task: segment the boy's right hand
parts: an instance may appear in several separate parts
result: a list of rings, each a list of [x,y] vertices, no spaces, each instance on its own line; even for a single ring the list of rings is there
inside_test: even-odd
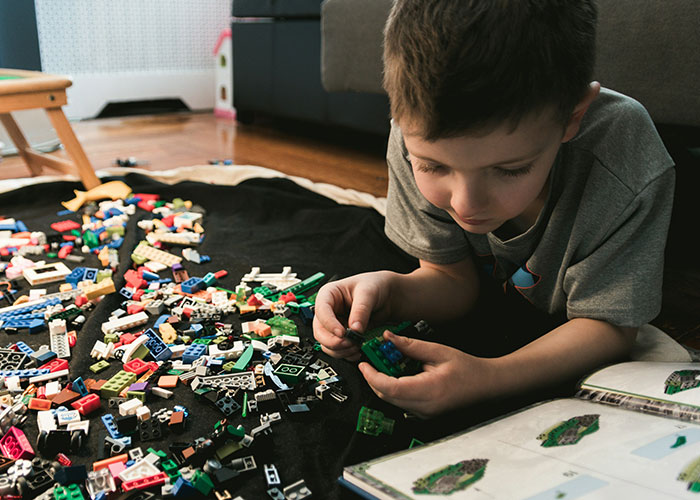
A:
[[[344,336],[347,327],[360,332],[365,332],[371,316],[378,321],[390,317],[390,289],[395,273],[380,271],[358,275],[328,283],[320,289],[316,298],[313,325],[314,336],[321,345],[324,352],[335,358],[360,359],[360,346]]]

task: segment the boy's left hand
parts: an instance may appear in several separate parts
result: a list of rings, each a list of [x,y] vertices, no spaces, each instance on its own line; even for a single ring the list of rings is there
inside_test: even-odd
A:
[[[413,339],[396,335],[386,330],[384,338],[393,342],[402,354],[423,363],[423,371],[415,375],[395,378],[378,371],[367,362],[360,363],[359,368],[372,390],[381,398],[395,405],[410,411],[422,417],[430,417],[451,409],[459,407],[485,397],[488,393],[487,382],[491,380],[489,373],[490,366],[487,358],[479,358],[441,344]]]

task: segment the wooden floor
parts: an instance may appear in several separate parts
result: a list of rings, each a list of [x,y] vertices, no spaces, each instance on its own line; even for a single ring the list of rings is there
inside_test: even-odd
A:
[[[382,196],[386,195],[387,171],[384,157],[386,138],[344,130],[331,129],[295,122],[263,120],[252,125],[243,125],[228,119],[215,118],[212,113],[183,112],[164,114],[87,120],[72,123],[74,130],[95,170],[112,166],[117,158],[133,157],[150,163],[141,167],[156,170],[161,170],[184,166],[207,164],[212,159],[231,159],[235,165],[259,165],[290,174]],[[29,174],[20,157],[5,157],[0,164],[0,179],[24,177]],[[65,157],[65,152],[61,150],[56,154]]]

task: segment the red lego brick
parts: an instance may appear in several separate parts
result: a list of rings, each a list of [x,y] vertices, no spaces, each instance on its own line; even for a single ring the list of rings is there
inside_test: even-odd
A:
[[[161,472],[155,475],[137,479],[129,481],[122,483],[121,487],[122,491],[126,492],[137,489],[145,489],[150,487],[164,484],[168,477],[165,472]]]
[[[125,371],[134,373],[137,375],[139,375],[150,369],[150,364],[138,358],[134,358],[128,362],[123,364],[123,368]]]
[[[72,461],[64,454],[62,453],[58,453],[56,457],[56,460],[63,465],[63,466],[68,467],[72,465]]]
[[[66,232],[70,231],[74,229],[80,229],[81,225],[75,221],[69,220],[66,220],[53,223],[50,226],[52,229],[58,232]]]
[[[72,251],[73,247],[73,245],[66,245],[62,247],[61,248],[58,253],[58,257],[62,259],[66,258]]]
[[[69,362],[66,360],[57,358],[50,361],[39,367],[39,369],[49,369],[51,373],[62,370],[69,369]]]
[[[144,306],[142,304],[138,303],[139,304],[129,304],[127,307],[127,312],[129,315],[134,314],[136,314],[144,310]]]
[[[124,278],[129,286],[135,289],[144,288],[147,283],[144,279],[140,277],[137,271],[133,269],[128,269],[124,274]]]
[[[24,433],[16,427],[12,426],[8,430],[0,440],[0,452],[5,456],[16,460],[21,459],[26,459],[31,460],[35,455],[34,451]]]
[[[100,408],[101,406],[100,400],[100,396],[94,393],[91,393],[79,399],[71,404],[74,409],[78,410],[81,415],[85,416]]]

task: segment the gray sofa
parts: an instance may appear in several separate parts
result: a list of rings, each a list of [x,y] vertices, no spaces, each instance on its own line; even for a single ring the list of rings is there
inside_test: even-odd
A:
[[[700,126],[700,6],[698,0],[599,0],[598,50],[595,77],[603,85],[636,98],[648,109],[655,122],[665,124]],[[393,0],[324,0],[321,9],[321,68],[323,87],[330,92],[351,91],[373,93],[382,93],[381,79],[382,29]]]

